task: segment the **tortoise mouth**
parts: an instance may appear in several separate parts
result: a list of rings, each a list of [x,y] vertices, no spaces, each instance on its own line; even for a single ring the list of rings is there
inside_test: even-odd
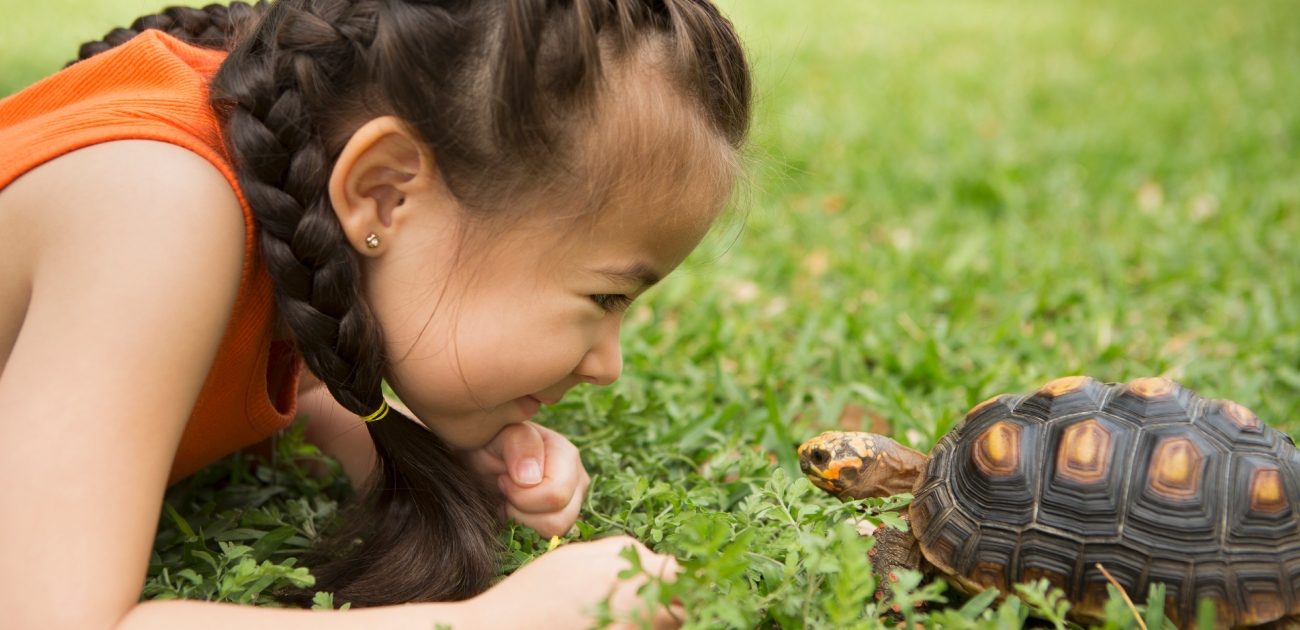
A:
[[[858,469],[862,463],[858,461],[847,461],[840,459],[835,459],[831,453],[820,447],[800,449],[799,457],[800,467],[805,477],[818,488],[837,495],[845,491],[849,483],[857,477]]]
[[[806,472],[805,476],[817,487],[825,491],[838,494],[842,489],[842,484],[835,480],[828,479],[818,474]]]

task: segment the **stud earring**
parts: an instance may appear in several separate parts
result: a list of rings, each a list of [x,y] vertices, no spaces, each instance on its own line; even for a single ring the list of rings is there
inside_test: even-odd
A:
[[[365,243],[368,248],[373,249],[378,248],[380,244],[380,238],[374,233],[370,233],[365,239]]]

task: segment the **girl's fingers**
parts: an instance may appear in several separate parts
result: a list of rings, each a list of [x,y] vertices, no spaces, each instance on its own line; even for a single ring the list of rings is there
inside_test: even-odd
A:
[[[501,458],[489,452],[485,449],[477,449],[463,454],[462,459],[466,467],[480,477],[490,480],[491,478],[507,473],[505,461]]]
[[[506,425],[485,447],[464,455],[465,464],[479,475],[496,478],[498,488],[506,499],[504,511],[506,516],[547,536],[561,535],[569,531],[577,519],[591,479],[583,467],[577,448],[559,433],[530,422]]]
[[[543,482],[549,444],[544,443],[540,427],[530,422],[522,422],[504,426],[498,433],[482,450],[502,460],[511,481],[516,485],[522,487],[532,487]]]
[[[540,484],[529,486],[521,486],[512,479],[501,476],[499,486],[512,507],[522,514],[545,514],[563,510],[576,500],[580,503],[585,494],[589,481],[589,477],[582,465],[578,449],[561,435],[544,427],[533,425],[545,446],[544,476]]]
[[[535,485],[543,479],[547,447],[542,438],[541,427],[530,422],[507,424],[483,447],[465,453],[463,460],[471,470],[485,477],[507,474],[515,484],[523,487]]]
[[[667,607],[659,609],[652,620],[652,627],[656,630],[673,630],[680,627],[684,623],[686,614],[685,608],[678,604],[673,604]]]
[[[671,555],[657,553],[643,547],[638,551],[642,561],[642,566],[647,572],[660,578],[667,582],[674,582],[681,570],[676,558]]]
[[[655,553],[640,543],[636,545],[642,568],[647,574],[657,576],[665,582],[675,582],[680,568],[674,556]],[[660,607],[652,611],[641,610],[638,616],[642,619],[648,614],[651,627],[656,629],[671,630],[681,626],[685,618],[685,608],[678,603],[665,607]],[[637,591],[646,580],[645,576],[641,575],[622,582],[616,590],[615,598],[623,601],[615,608],[631,611],[636,611],[638,606],[643,605]],[[641,623],[637,624],[631,627],[642,627]]]
[[[568,503],[558,510],[551,510],[539,512],[525,512],[516,507],[512,501],[508,501],[506,511],[510,518],[533,529],[544,537],[563,535],[567,533],[577,521],[586,492],[590,482],[589,476],[583,471],[579,482]]]

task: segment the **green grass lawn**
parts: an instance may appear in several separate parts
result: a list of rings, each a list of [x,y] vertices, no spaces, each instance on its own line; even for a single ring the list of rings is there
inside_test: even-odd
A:
[[[579,443],[594,481],[580,538],[624,530],[687,559],[680,593],[692,610],[691,627],[844,627],[875,624],[865,547],[844,522],[850,512],[798,480],[792,445],[829,426],[885,427],[905,443],[926,450],[975,403],[997,393],[1030,391],[1054,376],[1084,373],[1109,381],[1165,374],[1208,396],[1236,399],[1278,428],[1300,437],[1300,135],[1300,8],[1296,2],[917,2],[730,0],[724,3],[749,44],[759,87],[749,178],[732,219],[673,278],[632,309],[625,331],[626,374],[615,387],[573,395],[543,418]],[[236,477],[243,495],[192,482],[172,495],[189,524],[210,525],[192,536],[165,518],[149,593],[249,600],[277,580],[305,579],[282,565],[333,512],[326,486],[266,471],[263,480]],[[8,8],[0,34],[0,94],[12,91],[65,63],[81,40],[129,21],[146,3],[118,0],[83,5],[64,1]],[[977,601],[965,613],[1017,622],[1034,593],[981,610]],[[935,606],[913,619],[958,628],[962,612]],[[512,533],[514,563],[545,548],[526,532]],[[894,601],[906,611],[935,592],[903,588]],[[244,553],[237,544],[276,530],[281,539]],[[229,462],[215,478],[244,470]],[[1114,628],[1130,623],[1116,607]]]

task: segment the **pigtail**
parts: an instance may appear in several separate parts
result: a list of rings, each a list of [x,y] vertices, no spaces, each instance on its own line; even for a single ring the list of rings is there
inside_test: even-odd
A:
[[[331,560],[311,565],[317,582],[313,589],[333,591],[340,599],[360,605],[469,598],[486,589],[497,575],[500,548],[498,538],[502,523],[494,504],[480,484],[454,457],[444,444],[421,425],[391,410],[387,419],[367,425],[379,454],[379,469],[361,507],[334,540],[345,545],[360,541],[355,547],[328,554]],[[301,603],[307,603],[311,593],[302,593]]]
[[[240,183],[259,221],[263,259],[275,283],[279,314],[293,332],[306,364],[345,408],[364,417],[382,404],[381,381],[385,363],[379,326],[361,295],[358,256],[348,243],[325,193],[333,159],[325,146],[318,112],[310,111],[310,104],[327,104],[358,67],[377,32],[375,2],[314,2],[283,0],[273,6],[254,34],[237,46],[212,83],[213,104],[228,116],[226,141],[235,156]],[[490,496],[431,431],[392,411],[385,420],[367,425],[378,454],[378,470],[360,508],[331,546],[336,552],[311,565],[318,590],[328,590],[357,607],[417,600],[463,599],[482,591],[495,575],[498,522]]]

